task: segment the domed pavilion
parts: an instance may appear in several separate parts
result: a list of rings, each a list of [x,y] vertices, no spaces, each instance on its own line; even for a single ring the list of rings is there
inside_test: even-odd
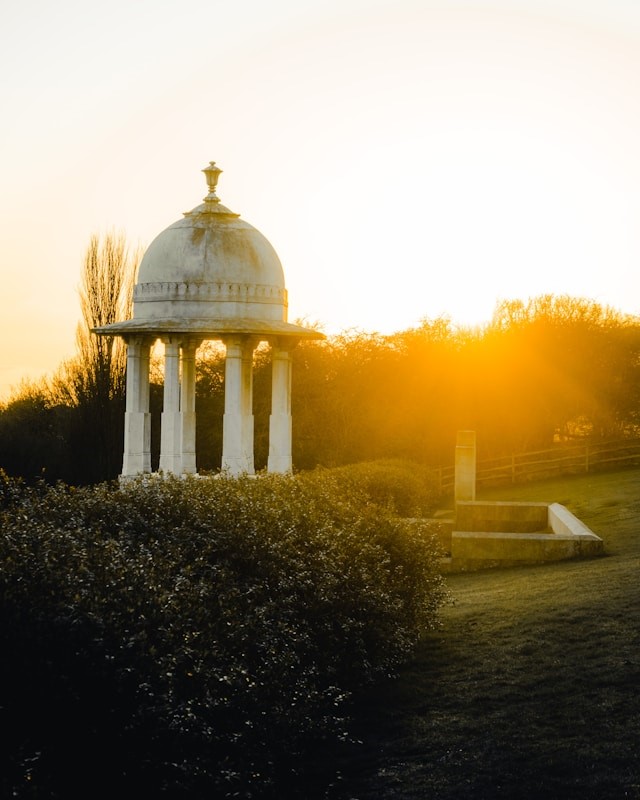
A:
[[[212,162],[204,169],[209,191],[203,202],[157,236],[146,251],[141,262],[133,300],[133,318],[95,329],[96,334],[121,336],[127,344],[127,369],[123,477],[151,472],[151,420],[149,408],[149,368],[151,347],[159,338],[164,344],[164,398],[161,419],[161,447],[159,469],[170,474],[196,473],[195,355],[199,346],[206,340],[221,340],[225,346],[225,402],[223,422],[222,469],[233,475],[254,474],[252,393],[253,379],[253,353],[259,342],[268,341],[272,357],[272,398],[269,431],[268,471],[284,473],[292,470],[291,376],[291,350],[302,339],[323,339],[321,333],[287,322],[287,296],[283,270],[277,254],[264,235],[220,203],[215,191],[221,170]]]

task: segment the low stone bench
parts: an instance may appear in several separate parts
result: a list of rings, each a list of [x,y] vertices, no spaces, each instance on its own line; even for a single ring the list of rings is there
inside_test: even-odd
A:
[[[539,502],[473,501],[461,501],[456,504],[455,530],[484,532],[491,531],[498,531],[514,533],[527,533],[544,531],[548,525],[548,503]]]
[[[603,554],[603,541],[565,507],[557,503],[526,503],[465,501],[457,504],[455,520],[451,534],[450,558],[446,566],[449,571],[459,571],[492,567],[542,563],[579,557],[589,557]]]

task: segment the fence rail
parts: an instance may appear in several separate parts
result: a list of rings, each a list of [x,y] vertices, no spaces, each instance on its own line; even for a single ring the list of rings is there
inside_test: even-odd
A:
[[[559,445],[551,449],[527,452],[496,458],[477,461],[476,470],[476,486],[502,485],[506,483],[517,483],[554,476],[601,471],[627,466],[640,465],[640,439],[626,439],[606,442],[594,442],[575,445]],[[441,492],[453,491],[455,482],[455,470],[452,465],[438,468]]]

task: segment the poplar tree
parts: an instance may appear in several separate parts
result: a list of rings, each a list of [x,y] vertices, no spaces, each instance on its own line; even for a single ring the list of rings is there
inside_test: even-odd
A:
[[[140,251],[131,249],[124,234],[111,231],[103,235],[92,234],[83,259],[79,292],[81,318],[76,331],[77,356],[66,364],[60,387],[68,395],[67,400],[78,409],[77,425],[72,440],[73,454],[81,474],[81,482],[101,480],[117,476],[121,464],[126,372],[126,345],[119,337],[98,336],[92,330],[132,316],[132,300]]]

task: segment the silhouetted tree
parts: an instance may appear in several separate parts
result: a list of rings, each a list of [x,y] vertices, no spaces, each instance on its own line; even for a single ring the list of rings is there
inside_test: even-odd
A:
[[[512,418],[520,432],[520,441],[511,441],[512,449],[530,449],[549,446],[554,439],[581,436],[600,438],[621,436],[632,431],[637,422],[640,381],[640,321],[589,300],[564,296],[543,295],[527,301],[505,302],[498,306],[492,322],[485,332],[482,342],[488,352],[500,356],[497,360],[501,373],[500,380],[494,375],[494,402],[501,411],[502,418]]]
[[[66,406],[52,403],[48,383],[44,380],[39,382],[23,382],[8,402],[0,407],[0,465],[9,474],[22,477],[29,481],[37,479],[70,481],[72,475],[68,442],[68,433],[72,423],[73,410]]]
[[[491,323],[480,329],[455,328],[447,319],[424,320],[419,326],[390,335],[349,331],[320,342],[301,342],[293,351],[293,455],[295,467],[334,466],[374,459],[404,458],[431,466],[452,461],[457,429],[476,430],[481,458],[550,447],[558,440],[580,437],[596,438],[640,435],[640,320],[584,299],[546,295],[526,301],[506,301],[498,305]],[[78,483],[92,482],[117,475],[121,466],[124,401],[124,350],[118,340],[96,339],[89,328],[129,315],[129,310],[116,304],[127,298],[134,272],[112,270],[126,261],[124,241],[106,252],[93,236],[84,266],[82,296],[83,320],[78,333],[78,356],[62,368],[52,385],[26,388],[0,410],[0,467],[27,478],[44,471],[46,477]],[[220,468],[224,403],[224,348],[210,342],[199,350],[197,366],[197,459],[200,470]],[[256,350],[254,371],[255,463],[258,469],[266,465],[271,394],[271,362],[268,347]],[[157,466],[162,388],[161,368],[155,366],[151,374],[152,463]]]
[[[91,236],[83,261],[79,294],[82,319],[76,330],[77,356],[64,364],[54,383],[54,395],[59,402],[74,407],[76,411],[70,444],[77,467],[77,482],[93,482],[115,477],[121,468],[126,370],[126,346],[119,337],[105,337],[92,333],[93,329],[130,317],[132,312],[132,298],[139,252],[131,252],[123,233],[109,232],[102,237],[96,234]]]

